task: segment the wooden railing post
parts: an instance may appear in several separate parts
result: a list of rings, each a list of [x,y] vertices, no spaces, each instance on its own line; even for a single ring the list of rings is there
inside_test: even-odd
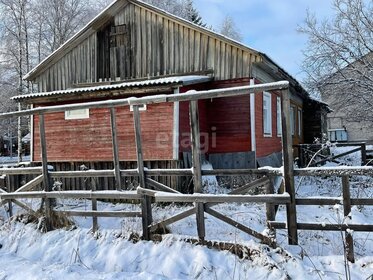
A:
[[[290,202],[287,206],[287,216],[288,236],[288,240],[289,244],[294,245],[298,244],[297,226],[296,209],[295,193],[294,180],[294,175],[293,160],[292,139],[290,123],[290,97],[289,88],[281,90],[281,101],[282,137],[283,164],[284,172],[284,183],[286,192],[288,192],[290,196]]]
[[[119,153],[117,136],[116,117],[116,109],[113,107],[111,107],[110,110],[111,130],[112,136],[113,156],[114,160],[115,180],[116,189],[119,191],[121,190],[121,179],[120,170]]]
[[[350,193],[349,176],[342,176],[342,181],[343,201],[344,219],[347,219],[351,214],[351,202]],[[355,263],[354,254],[353,238],[350,232],[346,231],[345,234],[345,250],[346,256],[349,262]],[[348,224],[343,220],[342,223],[344,224]]]
[[[40,143],[41,147],[42,167],[43,181],[44,187],[44,191],[47,192],[51,191],[52,184],[51,183],[51,179],[49,175],[48,167],[47,152],[46,140],[44,115],[43,114],[39,114],[39,121]],[[51,230],[52,207],[52,202],[50,198],[46,198],[45,201],[45,214],[46,218],[45,225],[47,230]]]
[[[268,221],[275,221],[276,215],[276,209],[274,204],[270,203],[266,203],[266,212],[267,226],[268,224],[269,225]],[[271,179],[265,186],[266,190],[266,194],[267,194],[271,195],[275,193],[274,184],[274,182],[275,178],[271,178]],[[274,228],[269,226],[268,226],[269,230],[269,237],[274,238],[275,238],[276,232]]]
[[[367,164],[366,153],[366,143],[362,143],[361,146],[361,163],[362,161],[361,165],[364,166]]]
[[[144,169],[143,153],[142,148],[141,134],[141,130],[140,113],[138,105],[134,105],[133,108],[134,123],[135,133],[136,148],[137,154],[137,163],[139,178],[139,184],[141,188],[146,188],[146,183]],[[146,240],[150,240],[150,230],[149,226],[151,225],[152,221],[151,198],[147,195],[143,195],[141,202],[142,210],[142,215],[143,237]]]
[[[92,231],[93,233],[97,232],[98,228],[98,220],[97,216],[92,215]],[[96,187],[96,178],[92,178],[91,181],[91,188],[92,192],[95,192],[97,188]],[[97,199],[93,198],[91,199],[92,207],[92,211],[97,211]]]
[[[190,101],[190,118],[191,138],[192,160],[193,164],[192,168],[193,172],[194,190],[195,193],[202,193],[202,179],[201,164],[200,133],[199,122],[198,105],[198,101]],[[196,203],[196,216],[198,236],[201,241],[204,241],[205,237],[204,209],[204,203]]]

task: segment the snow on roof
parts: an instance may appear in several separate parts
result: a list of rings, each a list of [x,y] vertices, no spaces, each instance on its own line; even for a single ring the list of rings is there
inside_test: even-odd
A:
[[[20,95],[12,97],[13,100],[18,101],[40,97],[56,96],[73,94],[80,93],[100,91],[129,88],[136,87],[155,86],[160,85],[187,85],[205,82],[211,81],[213,79],[209,76],[197,75],[188,75],[184,76],[179,76],[162,78],[154,79],[150,79],[138,81],[126,82],[116,84],[104,85],[100,85],[88,87],[75,88],[71,89],[54,91],[49,92],[31,93],[33,94]]]

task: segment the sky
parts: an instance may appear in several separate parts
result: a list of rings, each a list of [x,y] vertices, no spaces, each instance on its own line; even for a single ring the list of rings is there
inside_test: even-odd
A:
[[[243,43],[248,46],[265,53],[290,74],[301,82],[305,75],[301,73],[301,65],[303,58],[302,50],[306,47],[307,40],[306,36],[296,31],[297,27],[303,24],[307,13],[307,9],[319,19],[324,19],[333,15],[333,11],[331,6],[332,0],[228,0],[194,0],[195,5],[202,17],[203,21],[215,28],[220,24],[223,18],[227,15],[231,16],[234,20],[236,25],[243,36]]]

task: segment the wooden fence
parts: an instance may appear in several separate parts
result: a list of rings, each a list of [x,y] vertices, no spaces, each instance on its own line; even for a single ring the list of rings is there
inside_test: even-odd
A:
[[[0,169],[0,173],[8,176],[17,174],[35,177],[21,187],[10,187],[6,190],[0,190],[1,203],[15,204],[31,212],[36,211],[18,199],[27,198],[44,200],[44,214],[46,218],[46,225],[50,230],[53,217],[53,198],[83,198],[92,200],[91,210],[87,211],[64,210],[63,213],[67,215],[92,217],[94,231],[98,228],[97,217],[142,217],[143,238],[150,239],[152,232],[192,215],[196,216],[198,238],[202,241],[205,239],[205,230],[204,215],[207,213],[259,239],[266,244],[274,245],[274,239],[256,231],[214,210],[212,206],[221,203],[265,203],[268,226],[272,229],[287,228],[289,244],[298,244],[298,229],[339,230],[373,230],[373,226],[363,225],[323,225],[298,223],[296,207],[302,205],[316,205],[343,203],[346,214],[353,204],[372,205],[372,199],[351,199],[349,194],[348,175],[373,175],[373,167],[361,168],[331,169],[314,168],[294,170],[293,163],[292,138],[290,128],[290,102],[288,81],[274,83],[206,91],[192,91],[177,95],[162,95],[84,103],[37,108],[23,111],[1,114],[0,119],[38,114],[40,122],[40,141],[42,156],[42,167],[32,167]],[[281,93],[283,169],[232,169],[202,170],[201,164],[200,138],[198,100],[258,93],[275,89]],[[48,161],[44,122],[44,114],[76,109],[110,107],[113,155],[113,169],[99,170],[62,171],[48,170]],[[141,126],[139,107],[144,104],[189,101],[192,157],[192,169],[151,169],[145,168],[142,149]],[[133,105],[133,111],[137,158],[137,169],[121,169],[118,153],[117,131],[115,117],[116,107]],[[343,198],[297,198],[294,186],[294,176],[320,176],[342,176]],[[218,195],[202,194],[202,179],[204,175],[232,176],[237,175],[255,175],[260,178],[233,191],[228,195]],[[162,221],[153,221],[152,202],[174,202],[195,203],[192,208]],[[97,199],[117,199],[141,202],[141,211],[129,212],[97,211]],[[154,176],[193,176],[194,195],[185,195],[172,188],[153,179]],[[53,182],[54,178],[90,178],[92,182],[91,190],[79,191],[53,191]],[[116,191],[98,191],[94,178],[115,177]],[[123,177],[138,177],[139,185],[136,191],[123,190]],[[276,205],[286,205],[287,220],[283,222],[276,221]],[[282,177],[284,194],[278,194],[271,179],[278,176]],[[263,187],[267,192],[263,195],[244,195],[248,190],[257,187]],[[352,251],[352,237],[346,232],[348,248]],[[31,191],[38,186],[43,186],[43,191]]]

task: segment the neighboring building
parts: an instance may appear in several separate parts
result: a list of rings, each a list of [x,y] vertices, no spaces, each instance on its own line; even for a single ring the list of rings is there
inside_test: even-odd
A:
[[[117,0],[74,36],[27,74],[25,78],[38,86],[38,93],[14,97],[16,101],[27,103],[35,107],[98,100],[157,94],[179,94],[191,89],[204,90],[286,80],[290,82],[293,139],[295,144],[304,142],[307,125],[304,115],[310,100],[308,93],[300,86],[298,82],[271,60],[267,55],[199,26],[174,16],[145,3],[135,0]],[[255,167],[258,159],[259,164],[272,163],[277,166],[280,161],[278,156],[281,151],[280,94],[264,92],[253,96],[204,100],[199,102],[203,152],[216,168],[225,167],[242,168]],[[56,169],[76,168],[82,164],[95,168],[108,168],[112,161],[112,153],[109,109],[92,109],[50,114],[45,116],[48,160]],[[141,114],[144,158],[148,167],[188,167],[189,125],[188,103],[148,105]],[[132,113],[128,107],[117,108],[119,155],[124,167],[133,167],[136,159]],[[38,117],[32,119],[31,155],[34,162],[40,161]],[[322,110],[322,103],[314,102],[313,110]],[[312,133],[321,136],[321,131],[317,130]]]
[[[361,141],[373,144],[373,119],[371,111],[373,107],[372,90],[373,86],[373,52],[363,56],[363,58],[349,65],[322,81],[320,88],[322,100],[329,104],[332,110],[327,117],[328,139],[332,141]]]

